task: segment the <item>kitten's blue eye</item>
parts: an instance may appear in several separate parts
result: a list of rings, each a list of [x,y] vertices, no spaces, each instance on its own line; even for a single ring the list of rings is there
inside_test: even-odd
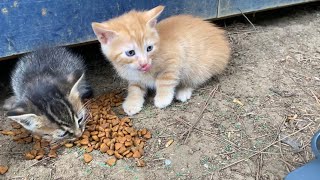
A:
[[[68,131],[63,132],[65,133],[59,135],[59,137],[65,137],[68,133]]]
[[[147,48],[147,52],[149,52],[153,50],[153,46],[148,46]]]
[[[129,50],[131,51],[126,51],[125,54],[129,57],[131,57],[135,55],[135,51],[133,50]]]

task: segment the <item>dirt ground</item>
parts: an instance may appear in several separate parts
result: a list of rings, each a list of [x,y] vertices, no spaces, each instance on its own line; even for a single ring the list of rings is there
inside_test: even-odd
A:
[[[168,108],[161,110],[157,109],[153,106],[151,94],[142,112],[132,118],[134,122],[134,126],[140,128],[145,127],[151,130],[153,137],[148,141],[143,158],[146,162],[146,167],[140,168],[136,167],[133,160],[121,160],[113,167],[108,167],[104,163],[108,156],[97,151],[92,152],[94,159],[90,164],[84,164],[82,156],[83,151],[79,148],[65,149],[60,149],[58,158],[39,161],[34,160],[28,161],[24,159],[23,153],[31,149],[30,145],[21,145],[11,141],[9,137],[0,135],[0,165],[7,165],[11,168],[0,179],[131,179],[139,180],[146,179],[197,179],[230,180],[267,180],[282,179],[291,171],[307,162],[313,158],[309,143],[313,134],[319,129],[320,116],[320,55],[320,3],[288,8],[249,16],[253,23],[254,27],[241,17],[218,21],[219,25],[225,26],[233,49],[233,55],[228,69],[221,75],[195,91],[191,100],[186,103],[175,102]],[[103,93],[110,92],[117,88],[126,88],[126,83],[120,80],[107,62],[103,60],[97,44],[74,49],[86,58],[88,65],[88,77],[93,86],[97,95]],[[4,70],[12,68],[12,62],[1,62],[0,104],[11,93],[8,85],[8,72]],[[4,116],[5,112],[0,108],[0,121],[2,130],[10,127],[10,121]],[[189,137],[183,136],[199,117],[202,117],[191,132]],[[174,139],[174,143],[166,149],[165,144],[169,139]],[[210,99],[210,94],[215,87],[219,88]],[[204,109],[207,99],[209,105]]]

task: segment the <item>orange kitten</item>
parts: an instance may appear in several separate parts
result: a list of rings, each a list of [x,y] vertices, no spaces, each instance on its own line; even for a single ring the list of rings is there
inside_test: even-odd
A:
[[[163,20],[157,24],[157,18],[163,10],[165,6],[159,6],[147,11],[131,11],[123,15],[102,23],[92,23],[92,27],[97,37],[101,44],[102,51],[114,66],[120,76],[129,81],[128,95],[123,105],[124,110],[129,116],[137,113],[142,109],[147,88],[151,88],[156,89],[156,95],[154,101],[155,106],[159,108],[163,108],[171,104],[174,97],[183,102],[187,101],[191,96],[194,89],[209,79],[214,75],[223,71],[227,65],[230,54],[230,48],[223,31],[212,24],[201,19],[187,15],[183,15],[173,16]]]

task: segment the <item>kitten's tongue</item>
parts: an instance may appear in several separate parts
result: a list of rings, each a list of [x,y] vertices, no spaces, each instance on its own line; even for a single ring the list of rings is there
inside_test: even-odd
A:
[[[140,69],[140,70],[144,72],[148,72],[151,68],[151,64],[149,64],[145,66]]]

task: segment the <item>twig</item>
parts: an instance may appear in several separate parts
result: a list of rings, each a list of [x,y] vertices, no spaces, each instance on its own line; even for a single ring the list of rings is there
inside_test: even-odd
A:
[[[153,161],[161,161],[167,159],[165,158],[160,158],[156,159],[151,160]]]
[[[22,170],[21,172],[23,172],[28,169],[31,168],[31,167],[36,165],[46,160],[50,159],[50,157],[45,157],[47,158],[43,158],[43,159],[32,164],[28,167]]]
[[[249,19],[241,10],[239,7],[238,9],[241,13],[251,25],[255,30],[256,31],[257,31],[256,27],[254,25]]]
[[[289,173],[291,171],[289,167],[290,165],[292,169],[293,168],[296,168],[288,162],[283,159],[280,158],[280,162],[281,161],[287,165]]]
[[[214,88],[213,88],[203,107],[201,112],[198,117],[195,123],[191,126],[189,128],[186,132],[181,135],[181,137],[182,139],[184,135],[187,134],[186,139],[185,137],[184,144],[185,144],[191,133],[195,127],[200,121],[202,117],[205,110],[209,104],[209,101],[214,95],[217,91],[219,87],[219,85],[218,85]]]
[[[286,120],[286,118],[284,118],[280,125],[279,125],[277,134],[277,138],[280,139],[281,135],[281,129]],[[284,157],[282,149],[282,145],[281,141],[278,141],[279,147],[280,155],[284,160]],[[289,166],[286,164],[286,168],[289,173],[290,171]]]
[[[16,176],[8,178],[12,180],[15,179],[27,179],[27,177],[23,176]]]
[[[52,168],[50,168],[50,171],[49,180],[53,179],[52,178]]]
[[[310,90],[318,105],[320,106],[320,100],[319,99],[312,90]]]
[[[0,155],[20,155],[25,153],[23,152],[4,152],[0,153]]]
[[[278,140],[280,154],[282,159],[284,159],[284,157],[282,149],[282,143],[279,141]],[[289,174],[290,170],[290,169],[287,163],[288,162],[285,162],[286,168]],[[280,138],[280,133],[278,136],[279,140]]]
[[[258,168],[256,176],[256,180],[259,180],[261,176],[263,161],[263,154],[260,154],[260,161],[258,161]]]
[[[312,122],[302,128],[282,138],[277,140],[263,148],[259,151],[253,154],[246,158],[241,159],[237,161],[223,167],[218,170],[219,171],[223,170],[227,168],[237,164],[241,162],[249,159],[253,157],[258,154],[259,154],[275,144],[282,141],[283,140],[294,135],[299,132],[305,129],[311,125],[312,123]]]

